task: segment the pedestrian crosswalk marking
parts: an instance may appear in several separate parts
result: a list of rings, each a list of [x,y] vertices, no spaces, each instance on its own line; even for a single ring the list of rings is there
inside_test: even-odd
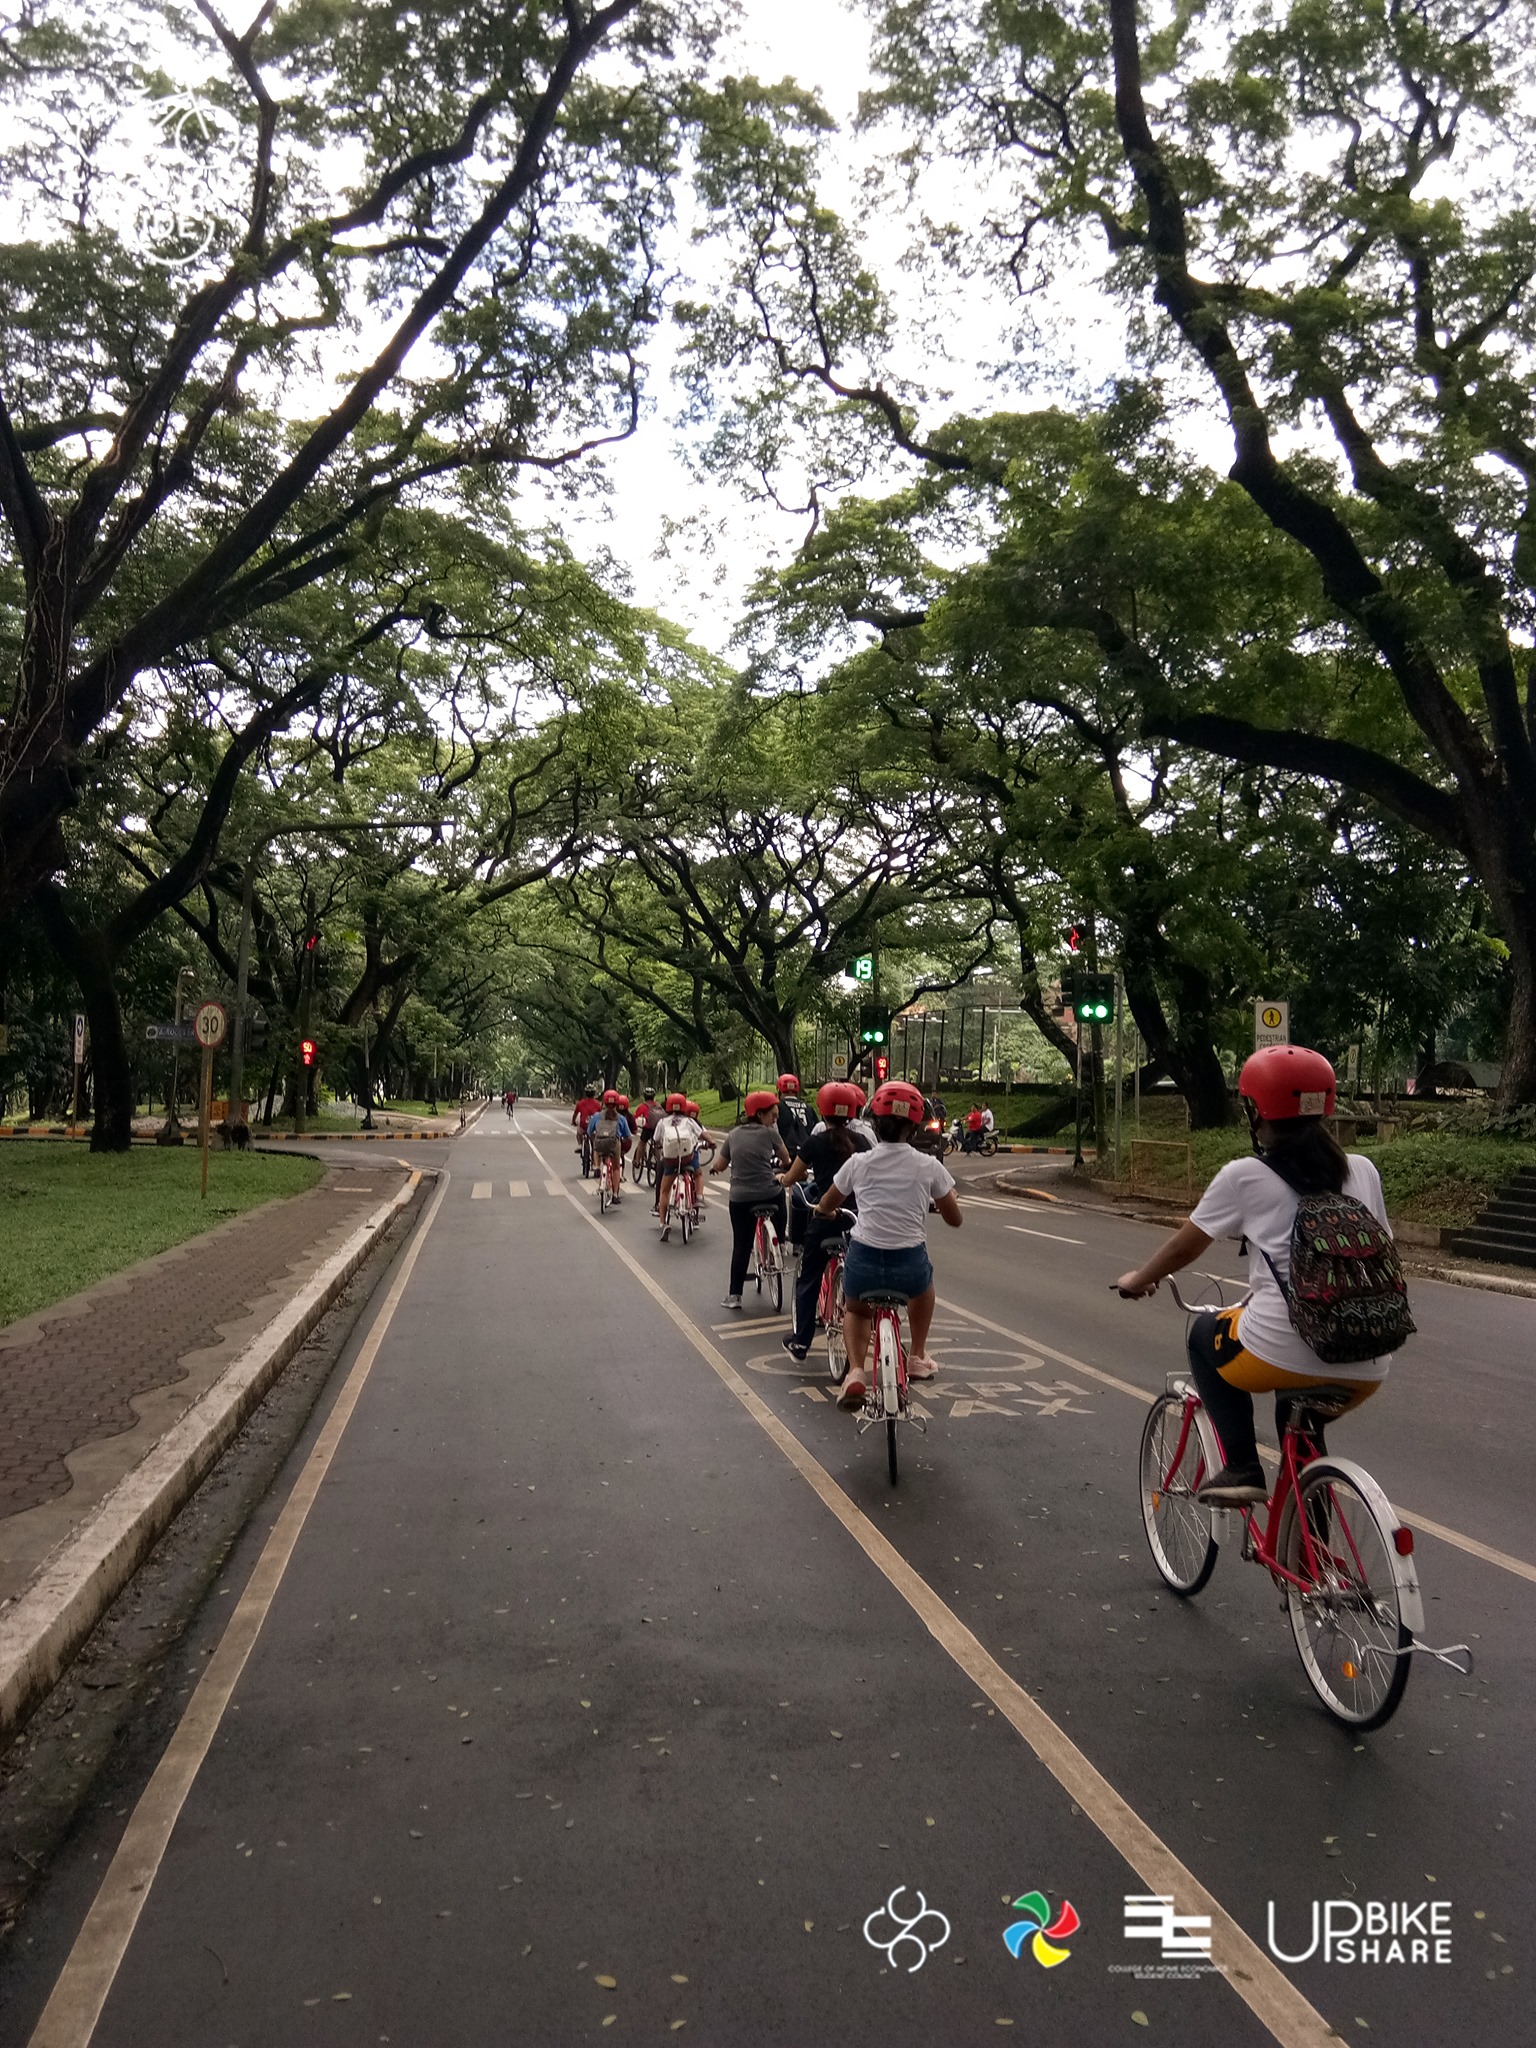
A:
[[[471,1198],[477,1200],[490,1198],[492,1194],[492,1183],[488,1181],[474,1183],[471,1192]]]
[[[509,1193],[512,1198],[529,1197],[530,1191],[528,1181],[515,1180],[509,1183]]]

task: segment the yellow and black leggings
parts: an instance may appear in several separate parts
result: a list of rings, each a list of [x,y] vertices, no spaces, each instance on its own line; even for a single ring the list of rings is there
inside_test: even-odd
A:
[[[1247,1351],[1237,1336],[1240,1307],[1196,1316],[1188,1332],[1188,1349],[1194,1382],[1219,1437],[1228,1468],[1248,1467],[1258,1462],[1253,1397],[1255,1392],[1275,1392],[1277,1435],[1282,1431],[1291,1396],[1309,1387],[1353,1385],[1356,1391],[1348,1413],[1376,1392],[1381,1381],[1351,1382],[1336,1371],[1305,1374],[1268,1364]]]

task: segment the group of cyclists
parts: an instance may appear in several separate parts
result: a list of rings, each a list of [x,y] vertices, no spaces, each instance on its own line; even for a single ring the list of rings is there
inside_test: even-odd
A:
[[[624,1163],[634,1147],[641,1165],[650,1152],[657,1167],[654,1207],[664,1242],[669,1235],[675,1184],[683,1176],[693,1222],[703,1222],[704,1153],[715,1151],[709,1174],[729,1173],[730,1265],[724,1308],[739,1312],[759,1216],[768,1210],[780,1243],[800,1253],[791,1331],[781,1342],[798,1361],[807,1357],[814,1336],[817,1299],[833,1243],[844,1246],[846,1373],[838,1393],[839,1405],[858,1408],[864,1401],[872,1313],[859,1290],[906,1295],[912,1340],[908,1377],[931,1380],[937,1369],[926,1348],[936,1299],[926,1242],[927,1216],[934,1210],[953,1228],[962,1222],[955,1181],[941,1161],[918,1142],[929,1123],[931,1106],[917,1087],[888,1080],[870,1098],[856,1082],[831,1081],[818,1090],[813,1114],[796,1075],[785,1072],[773,1087],[747,1093],[739,1122],[716,1149],[704,1130],[698,1104],[676,1092],[659,1105],[652,1087],[636,1103],[618,1089],[587,1089],[571,1113],[585,1167],[608,1176],[609,1200],[622,1201]]]
[[[1290,1281],[1294,1232],[1327,1196],[1360,1242],[1373,1229],[1391,1247],[1380,1177],[1368,1159],[1342,1151],[1327,1124],[1335,1108],[1336,1080],[1327,1058],[1302,1046],[1265,1047],[1245,1063],[1238,1092],[1249,1123],[1253,1155],[1222,1167],[1186,1223],[1116,1285],[1125,1298],[1143,1297],[1201,1255],[1215,1237],[1242,1238],[1252,1251],[1250,1298],[1242,1308],[1197,1319],[1189,1332],[1192,1375],[1220,1436],[1225,1460],[1200,1488],[1200,1497],[1227,1506],[1262,1499],[1265,1481],[1255,1445],[1253,1393],[1273,1392],[1282,1403],[1311,1387],[1346,1388],[1355,1407],[1375,1393],[1388,1371],[1390,1352],[1326,1361],[1305,1334],[1325,1310],[1299,1303]],[[838,1403],[863,1405],[871,1321],[866,1294],[906,1296],[911,1336],[909,1378],[930,1380],[937,1370],[927,1348],[936,1298],[925,1233],[931,1212],[958,1228],[962,1217],[954,1177],[923,1141],[934,1107],[910,1082],[885,1081],[870,1098],[856,1082],[835,1080],[817,1090],[813,1115],[792,1072],[775,1085],[746,1095],[740,1121],[716,1150],[710,1173],[730,1172],[731,1258],[724,1308],[739,1311],[759,1213],[770,1209],[779,1237],[800,1253],[791,1330],[782,1345],[798,1361],[808,1356],[829,1245],[844,1242],[845,1336],[849,1362]],[[620,1200],[624,1159],[632,1144],[654,1150],[658,1166],[655,1207],[665,1229],[674,1182],[683,1175],[696,1220],[704,1221],[703,1156],[711,1147],[697,1104],[676,1092],[659,1105],[652,1087],[634,1104],[618,1090],[593,1088],[577,1103],[571,1121]],[[981,1113],[966,1117],[967,1137],[986,1130]]]

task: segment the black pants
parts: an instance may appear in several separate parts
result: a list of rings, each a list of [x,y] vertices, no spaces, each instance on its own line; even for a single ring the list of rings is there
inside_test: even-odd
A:
[[[785,1198],[782,1191],[772,1203],[765,1198],[739,1201],[733,1199],[728,1204],[732,1233],[732,1252],[728,1293],[733,1296],[741,1295],[752,1253],[758,1209],[767,1208],[773,1215],[779,1236],[783,1237],[786,1225],[786,1209]]]
[[[801,1265],[794,1298],[793,1325],[793,1341],[807,1350],[814,1338],[816,1307],[821,1285],[829,1259],[827,1243],[846,1234],[850,1220],[846,1206],[835,1219],[810,1215],[802,1248]]]
[[[1250,1467],[1259,1463],[1253,1395],[1221,1378],[1220,1366],[1243,1351],[1232,1329],[1214,1312],[1195,1317],[1188,1334],[1189,1359],[1195,1386],[1217,1432],[1228,1468]],[[1297,1389],[1285,1389],[1275,1393],[1276,1437],[1284,1433],[1292,1408],[1301,1398]],[[1311,1416],[1308,1431],[1320,1455],[1326,1451],[1322,1418]]]

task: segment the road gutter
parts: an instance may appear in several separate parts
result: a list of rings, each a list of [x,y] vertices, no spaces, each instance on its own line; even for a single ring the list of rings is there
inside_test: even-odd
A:
[[[41,1571],[25,1592],[0,1614],[0,1746],[13,1739],[33,1707],[53,1687],[77,1651],[273,1384],[402,1210],[413,1198],[424,1171],[414,1167],[407,1185],[368,1217],[105,1499]]]

